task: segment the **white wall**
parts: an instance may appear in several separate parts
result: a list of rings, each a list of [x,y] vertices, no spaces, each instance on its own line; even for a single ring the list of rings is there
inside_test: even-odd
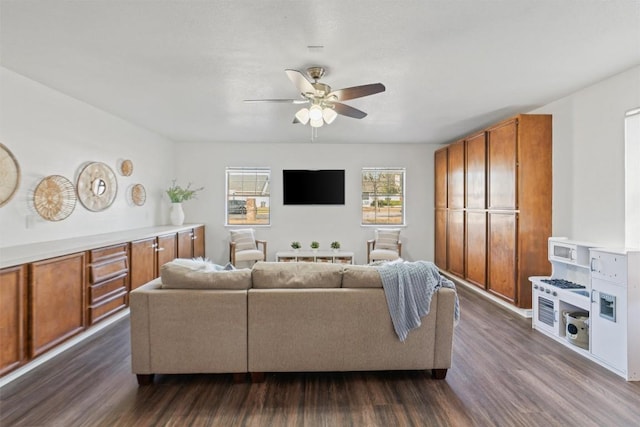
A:
[[[438,145],[346,145],[315,143],[287,144],[211,144],[189,143],[177,144],[0,67],[0,141],[12,150],[22,169],[22,181],[18,194],[0,210],[0,247],[162,224],[166,223],[169,209],[164,190],[175,176],[183,185],[190,181],[207,187],[198,199],[185,204],[186,221],[206,223],[207,229],[207,256],[221,263],[227,259],[228,228],[224,226],[224,167],[229,166],[268,166],[272,168],[272,226],[257,229],[257,236],[268,240],[270,260],[277,250],[287,249],[290,241],[298,240],[305,244],[318,239],[325,248],[331,240],[341,240],[344,249],[354,251],[358,262],[365,262],[365,240],[372,237],[373,229],[360,226],[360,171],[363,166],[407,167],[407,225],[403,230],[404,254],[407,259],[433,259],[433,153]],[[636,67],[530,112],[552,114],[554,130],[553,158],[553,234],[610,246],[624,246],[625,224],[624,180],[624,113],[640,105],[640,67]],[[60,174],[74,182],[82,165],[90,160],[104,162],[113,168],[125,157],[133,160],[135,173],[130,177],[117,176],[120,190],[113,206],[100,213],[89,212],[79,202],[70,217],[60,222],[44,222],[33,210],[30,197],[39,180],[47,175]],[[282,206],[281,171],[287,168],[345,168],[347,181],[345,206]],[[147,189],[147,203],[142,207],[133,207],[126,199],[124,189],[141,182]]]
[[[205,191],[195,200],[184,204],[187,222],[204,222],[207,228],[206,253],[212,260],[221,263],[228,259],[228,245],[229,227],[225,227],[225,167],[260,166],[271,168],[271,227],[256,227],[257,237],[268,241],[268,259],[273,260],[277,251],[290,249],[289,245],[292,240],[300,241],[305,249],[312,240],[320,241],[321,249],[329,249],[330,241],[339,240],[343,250],[355,252],[356,263],[366,263],[366,240],[373,237],[374,228],[361,226],[361,167],[406,167],[406,227],[402,228],[403,258],[413,260],[421,259],[433,260],[433,153],[439,146],[408,144],[384,144],[380,145],[313,143],[297,144],[264,144],[259,143],[225,144],[183,143],[177,145],[177,173],[181,180],[205,187]],[[282,169],[345,169],[345,188],[346,204],[342,206],[284,206],[282,202]]]
[[[603,245],[620,247],[625,245],[625,156],[624,121],[626,112],[640,105],[640,65],[531,112],[553,114],[553,233],[557,236],[564,236]]]
[[[10,149],[19,162],[22,174],[19,190],[12,200],[0,208],[0,247],[123,230],[165,223],[167,216],[167,202],[161,198],[164,189],[174,176],[174,143],[89,105],[67,96],[4,68],[0,68],[0,141]],[[87,211],[78,200],[72,214],[64,220],[57,222],[44,221],[34,210],[32,200],[33,191],[41,179],[49,175],[60,174],[75,184],[77,176],[83,165],[91,161],[104,162],[116,172],[119,189],[113,206],[101,212]],[[126,190],[136,183],[142,183],[147,189],[147,203],[140,208],[127,201]],[[118,161],[132,159],[134,167],[133,174],[126,178],[117,172]]]

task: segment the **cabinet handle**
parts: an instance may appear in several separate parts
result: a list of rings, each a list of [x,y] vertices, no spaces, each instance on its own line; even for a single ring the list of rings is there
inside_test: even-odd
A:
[[[595,258],[591,258],[590,263],[590,271],[595,271],[595,267],[594,267],[596,259]]]
[[[193,236],[192,239],[192,240],[196,240],[197,238],[197,236]]]
[[[596,299],[594,299],[595,292],[596,292],[595,290],[591,290],[591,303],[595,303],[596,301]]]
[[[162,247],[161,248],[157,248],[156,251],[156,252],[160,252],[165,250],[167,248]]]

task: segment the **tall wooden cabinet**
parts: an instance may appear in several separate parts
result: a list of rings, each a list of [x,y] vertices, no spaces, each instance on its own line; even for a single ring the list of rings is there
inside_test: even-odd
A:
[[[454,143],[436,152],[434,158],[436,204],[435,202],[435,261],[439,268],[521,308],[531,308],[531,292],[528,276],[551,274],[547,256],[547,239],[551,236],[552,180],[552,124],[550,115],[518,115]],[[446,207],[442,203],[442,186],[446,184]],[[440,241],[445,235],[445,242]]]

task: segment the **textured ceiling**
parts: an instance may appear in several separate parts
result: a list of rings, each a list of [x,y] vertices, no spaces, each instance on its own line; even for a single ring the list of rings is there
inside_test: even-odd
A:
[[[295,98],[297,92],[283,71],[287,68],[302,70],[311,65],[323,65],[329,70],[322,80],[334,89],[381,81],[388,89],[384,93],[345,102],[370,114],[361,120],[340,116],[333,124],[319,129],[317,142],[354,143],[444,143],[513,114],[531,110],[640,63],[640,0],[428,0],[318,1],[288,0],[259,1],[27,0],[0,0],[0,62],[4,67],[178,142],[183,141],[222,142],[310,142],[311,127],[291,124],[298,106],[287,104],[246,104],[244,98]]]

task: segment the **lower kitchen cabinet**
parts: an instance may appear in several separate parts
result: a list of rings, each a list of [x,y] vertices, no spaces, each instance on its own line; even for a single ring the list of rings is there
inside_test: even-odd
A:
[[[200,226],[189,230],[178,232],[177,241],[177,258],[192,258],[203,257],[205,256],[204,237],[204,226]]]
[[[122,244],[96,249],[90,251],[90,262],[89,266],[90,274],[89,280],[88,311],[89,324],[93,324],[126,307],[128,302],[128,282],[129,278],[128,257],[128,244]]]
[[[30,284],[29,288],[30,302],[29,320],[30,326],[30,357],[34,357],[39,355],[72,336],[82,331],[85,327],[85,313],[84,309],[86,254],[82,252],[35,262],[30,265]]]
[[[21,265],[0,270],[0,375],[16,368],[25,362],[27,355],[26,295],[26,265]]]
[[[28,364],[33,360],[128,306],[128,291],[159,277],[159,267],[177,257],[178,251],[178,232],[188,237],[184,242],[194,256],[204,256],[204,225],[177,226],[162,226],[68,239],[58,242],[44,242],[4,248],[0,260],[0,377]]]
[[[131,268],[130,289],[133,290],[156,278],[157,276],[157,246],[156,237],[133,241],[131,244]]]

